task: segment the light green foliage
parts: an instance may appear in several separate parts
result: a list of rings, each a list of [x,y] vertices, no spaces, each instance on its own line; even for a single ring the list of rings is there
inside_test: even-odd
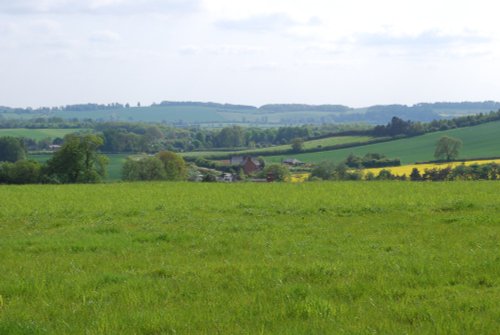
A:
[[[123,180],[130,181],[165,180],[174,181],[182,181],[187,179],[188,175],[188,170],[183,158],[177,154],[172,152],[163,151],[154,156],[141,156],[135,157],[133,156],[126,160],[122,170],[122,176]]]
[[[181,181],[186,180],[187,176],[187,167],[185,162],[183,158],[179,155],[173,152],[166,151],[162,151],[157,154],[157,156],[163,164],[166,180],[175,181]]]
[[[41,164],[35,161],[25,160],[21,160],[14,163],[8,162],[0,163],[0,184],[4,183],[9,184],[35,184],[40,182],[41,174]]]
[[[327,160],[332,160],[336,162],[344,161],[351,153],[357,156],[362,156],[374,152],[386,155],[388,157],[397,157],[401,159],[401,163],[406,164],[410,164],[419,161],[430,161],[434,159],[434,150],[436,146],[436,142],[443,136],[448,136],[460,139],[464,144],[459,156],[463,158],[500,157],[500,122],[492,122],[476,126],[456,129],[428,134],[410,138],[375,144],[369,144],[353,148],[342,149],[312,153],[306,153],[294,155],[294,157],[304,162],[319,162]],[[268,162],[279,162],[283,159],[288,157],[287,155],[265,157]]]
[[[122,175],[122,179],[126,181],[143,181],[164,180],[166,177],[165,170],[162,161],[157,157],[150,157],[146,156],[138,159],[128,158],[125,162],[123,166]]]
[[[453,183],[343,182],[339,183],[271,184],[142,183],[127,184],[67,185],[0,187],[0,334],[496,334],[500,326],[500,271],[498,251],[500,247],[499,182]]]
[[[447,136],[443,136],[437,141],[436,148],[434,155],[435,159],[442,159],[448,161],[458,158],[459,154],[459,151],[463,144],[461,140]]]

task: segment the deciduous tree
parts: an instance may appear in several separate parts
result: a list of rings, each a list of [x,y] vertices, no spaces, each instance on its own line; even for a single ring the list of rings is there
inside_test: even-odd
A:
[[[179,155],[173,152],[167,151],[163,151],[159,153],[158,152],[157,156],[163,164],[166,178],[166,180],[177,181],[186,180],[187,176],[187,167],[185,162],[183,158]]]
[[[26,159],[26,151],[23,143],[20,139],[13,137],[0,137],[0,161],[13,162],[20,160]]]
[[[450,161],[457,158],[459,154],[459,151],[462,146],[462,140],[446,136],[442,136],[439,140],[436,145],[436,149],[434,155],[435,159],[442,159],[448,161]]]
[[[83,135],[76,135],[72,134],[65,137],[65,141],[61,149],[55,153],[53,157],[47,162],[46,171],[47,176],[54,181],[62,183],[88,183],[99,182],[106,175],[107,157],[99,154],[97,150],[103,143],[103,139],[96,135],[91,134]]]

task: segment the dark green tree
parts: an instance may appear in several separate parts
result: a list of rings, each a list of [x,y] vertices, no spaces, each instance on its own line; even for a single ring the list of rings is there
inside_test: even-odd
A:
[[[382,170],[381,170],[376,178],[378,180],[394,180],[395,178],[395,176],[390,172],[392,171],[384,169]]]
[[[333,179],[335,171],[335,165],[333,162],[327,161],[323,161],[325,162],[321,162],[312,169],[310,178],[319,178],[325,180],[329,180]]]
[[[410,180],[413,181],[421,181],[422,179],[422,177],[418,168],[413,168],[411,173],[410,176]]]
[[[435,151],[434,156],[437,160],[438,159],[449,161],[456,159],[459,155],[459,151],[462,146],[462,140],[446,136],[442,136],[437,142]]]
[[[351,152],[347,158],[346,157],[345,163],[348,167],[355,168],[360,168],[364,165],[362,165],[363,160],[359,157],[355,155],[352,153]]]
[[[290,177],[290,172],[287,167],[284,166],[279,164],[274,164],[267,166],[264,170],[264,174],[268,180],[279,182],[281,182],[288,181]]]
[[[294,138],[292,141],[291,145],[293,153],[294,152],[301,152],[304,148],[304,140],[301,138]]]
[[[97,150],[103,143],[103,138],[92,134],[82,135],[71,134],[65,137],[65,141],[61,149],[55,153],[53,157],[47,162],[46,171],[46,175],[53,181],[63,183],[92,183],[101,181],[106,174],[107,157],[99,154]]]
[[[26,150],[23,143],[20,139],[13,137],[0,137],[0,161],[13,162],[20,160],[26,159]]]
[[[237,126],[223,128],[220,132],[216,137],[216,141],[219,147],[242,147],[245,143],[245,139],[244,128]]]

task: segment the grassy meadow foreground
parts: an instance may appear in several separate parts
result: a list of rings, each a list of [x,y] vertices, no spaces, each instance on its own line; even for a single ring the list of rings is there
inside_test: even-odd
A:
[[[397,182],[326,182],[298,184],[226,184],[150,183],[64,186],[0,186],[0,334],[407,334],[496,334],[500,328],[500,206],[498,182],[409,183]]]

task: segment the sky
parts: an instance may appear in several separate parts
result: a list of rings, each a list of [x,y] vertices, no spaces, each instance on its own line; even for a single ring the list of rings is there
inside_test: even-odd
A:
[[[0,0],[0,105],[22,107],[56,106],[86,102],[146,104],[164,101],[204,101],[256,105],[278,103],[341,104],[357,107],[379,104],[412,104],[420,102],[500,100],[500,25],[498,21],[499,2],[488,0],[349,0],[14,0]]]

